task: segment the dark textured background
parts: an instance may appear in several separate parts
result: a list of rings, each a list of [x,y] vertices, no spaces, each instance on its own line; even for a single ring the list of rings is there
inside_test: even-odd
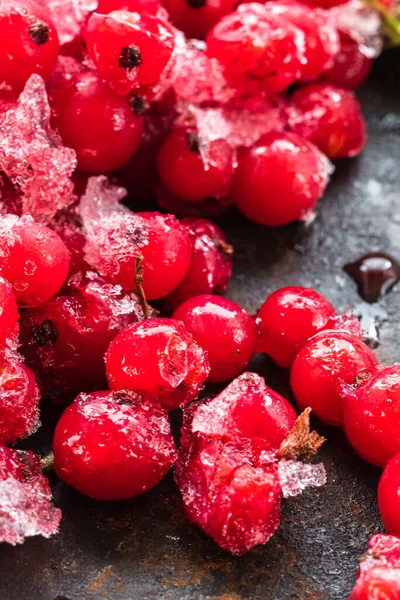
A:
[[[328,482],[324,488],[308,490],[300,497],[284,502],[281,528],[268,545],[254,550],[241,558],[236,558],[221,550],[195,527],[185,521],[179,495],[170,476],[145,496],[121,503],[96,503],[54,480],[55,500],[64,512],[60,535],[49,540],[31,539],[19,548],[0,546],[0,600],[132,600],[141,599],[190,600],[299,600],[346,599],[354,583],[358,556],[365,551],[369,536],[382,528],[376,502],[376,488],[379,472],[356,458],[339,431],[319,429],[329,438],[321,454],[327,468]],[[342,270],[344,264],[371,250],[387,251],[400,258],[400,53],[392,52],[379,60],[372,77],[359,93],[369,125],[370,141],[361,159],[341,162],[311,227],[296,225],[276,230],[258,227],[233,214],[225,218],[224,227],[235,248],[235,273],[228,295],[251,311],[255,311],[270,292],[281,286],[296,284],[313,286],[327,296],[340,311],[360,303],[354,284]],[[380,328],[382,344],[377,352],[384,363],[400,361],[399,323],[400,285],[371,309],[387,319]],[[268,384],[286,394],[286,373],[277,370],[266,357],[257,357],[253,367],[265,376]],[[45,426],[36,437],[35,449],[42,451],[48,443]]]

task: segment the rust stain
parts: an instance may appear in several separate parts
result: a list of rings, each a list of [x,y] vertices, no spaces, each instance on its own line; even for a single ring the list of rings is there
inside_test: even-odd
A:
[[[105,600],[112,600],[113,595],[121,591],[126,584],[112,571],[112,566],[108,565],[102,569],[87,587],[83,593],[83,600],[94,600],[94,598],[102,598]]]

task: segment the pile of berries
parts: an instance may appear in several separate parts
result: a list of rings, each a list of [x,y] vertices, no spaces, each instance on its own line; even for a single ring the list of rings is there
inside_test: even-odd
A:
[[[0,172],[0,540],[14,544],[31,535],[55,533],[61,514],[50,504],[51,494],[38,457],[9,448],[39,428],[39,400],[67,405],[53,433],[54,470],[61,479],[92,498],[109,501],[129,498],[153,488],[173,466],[187,515],[223,548],[240,555],[271,538],[279,524],[281,499],[325,482],[324,466],[306,463],[324,440],[309,430],[310,410],[326,425],[343,426],[350,443],[363,458],[385,469],[379,488],[379,502],[388,531],[400,536],[400,366],[382,367],[362,339],[361,325],[353,315],[338,315],[329,301],[312,289],[296,287],[279,289],[268,298],[255,318],[234,302],[222,296],[231,278],[233,248],[213,221],[233,204],[248,218],[263,225],[278,226],[309,217],[328,184],[335,158],[358,156],[366,142],[365,124],[353,90],[365,80],[381,44],[379,15],[358,0],[240,2],[228,0],[126,0],[3,0],[0,8]],[[300,417],[288,401],[267,386],[261,377],[245,370],[256,352],[264,352],[288,370]],[[352,598],[363,598],[363,586],[384,567],[388,582],[400,564],[383,539],[375,539],[383,558],[362,571]],[[179,451],[172,434],[168,411],[184,409]],[[206,382],[229,383],[216,398],[197,399]],[[139,201],[146,211],[133,212]],[[161,212],[148,210],[155,201]]]

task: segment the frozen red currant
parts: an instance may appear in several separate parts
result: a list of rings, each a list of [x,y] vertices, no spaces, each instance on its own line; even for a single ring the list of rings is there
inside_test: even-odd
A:
[[[346,404],[351,398],[357,398],[360,387],[362,392],[365,381],[372,376],[379,366],[376,356],[359,338],[343,332],[326,331],[318,334],[306,343],[298,353],[292,365],[290,381],[293,392],[300,410],[310,406],[314,413],[325,423],[330,425],[339,426],[343,424],[343,417]]]
[[[69,268],[69,253],[65,245],[56,233],[47,227],[35,222],[31,217],[25,216],[21,218],[11,215],[0,217],[0,229],[1,233],[0,246],[0,274],[11,283],[18,303],[25,306],[35,306],[43,303],[50,299],[60,290],[66,279]]]
[[[400,537],[400,453],[398,453],[387,464],[380,480],[378,490],[378,498],[379,506],[383,521],[387,530],[392,534]]]
[[[304,60],[301,69],[301,81],[311,81],[316,79],[333,66],[335,58],[339,51],[339,38],[333,18],[328,12],[319,10],[310,10],[309,7],[294,0],[280,0],[266,3],[266,6],[273,14],[281,16],[304,32],[305,43]]]
[[[362,557],[357,582],[348,600],[398,600],[400,597],[400,539],[389,535],[378,534],[373,536],[369,543],[370,548],[367,554]]]
[[[248,93],[262,90],[272,95],[284,90],[300,76],[304,47],[304,33],[282,17],[273,15],[267,7],[256,3],[240,5],[236,11],[222,18],[209,33],[207,37],[207,52],[209,56],[218,60],[224,68],[226,76],[230,83],[244,90]]]
[[[233,198],[239,209],[250,219],[263,225],[274,226],[286,224],[305,216],[321,197],[328,182],[330,169],[326,159],[316,146],[292,133],[280,132],[272,132],[262,137],[253,147],[241,149],[233,187]]]
[[[60,296],[38,308],[26,310],[22,315],[21,328],[21,351],[29,365],[38,375],[43,392],[63,401],[79,391],[89,391],[105,387],[106,381],[104,355],[111,341],[118,333],[129,325],[143,318],[143,313],[138,300],[134,294],[125,292],[118,286],[107,283],[93,273],[88,273],[86,277],[75,277],[69,284],[68,295]]]
[[[334,65],[323,77],[324,81],[332,85],[337,87],[351,90],[356,88],[364,82],[368,76],[372,68],[373,60],[366,55],[359,43],[346,34],[340,33],[340,51],[336,57]]]
[[[202,201],[209,197],[217,197],[227,195],[231,188],[234,166],[233,152],[230,146],[225,140],[219,139],[205,143],[195,130],[177,128],[169,135],[162,146],[158,158],[158,169],[161,180],[170,193],[181,199],[189,201]]]
[[[331,318],[336,316],[336,311],[328,300],[313,289],[296,286],[289,286],[276,291],[269,296],[259,311],[256,320],[259,330],[259,351],[269,354],[280,367],[290,367],[297,353],[310,337],[331,324]]]
[[[0,542],[5,542],[14,545],[24,542],[25,538],[37,535],[42,535],[47,538],[57,533],[62,511],[53,507],[51,500],[52,496],[49,484],[42,472],[40,459],[31,452],[16,450],[0,445]]]
[[[96,12],[100,14],[107,14],[111,12],[123,10],[124,11],[140,13],[144,12],[153,15],[157,15],[161,7],[161,4],[159,0],[99,0]]]
[[[267,386],[263,378],[254,373],[243,373],[231,383],[216,397],[202,402],[192,404],[185,410],[181,441],[181,448],[188,456],[199,450],[212,440],[220,440],[227,442],[243,438],[264,440],[266,449],[276,451],[292,430],[296,420],[296,412],[286,399]]]
[[[175,461],[176,451],[167,414],[161,407],[145,401],[140,395],[128,392],[101,391],[88,394],[82,394],[65,410],[58,423],[54,435],[53,446],[55,471],[60,478],[86,495],[99,500],[121,500],[143,493],[156,485],[169,470]]]
[[[39,425],[39,414],[38,407],[40,396],[34,373],[29,368],[24,365],[18,357],[10,357],[0,356],[0,444],[8,444],[15,443],[20,439],[24,438],[35,432]]]
[[[6,346],[13,346],[15,343],[18,336],[19,327],[18,324],[19,316],[17,303],[13,289],[10,283],[1,277],[0,278],[0,350]]]
[[[186,218],[181,221],[189,228],[193,238],[193,249],[191,262],[188,273],[182,283],[165,299],[165,306],[172,311],[189,298],[205,293],[221,293],[225,292],[232,273],[232,261],[233,247],[228,244],[225,235],[214,223],[205,219]]]
[[[147,319],[143,322],[132,325],[123,331],[113,340],[106,354],[106,363],[107,375],[110,388],[115,390],[128,389],[142,394],[146,397],[160,403],[170,411],[186,404],[197,397],[209,372],[207,356],[181,322],[175,320],[157,318],[159,319]]]
[[[226,298],[207,294],[203,294],[189,299],[176,309],[172,318],[183,322],[186,327],[200,346],[208,355],[210,365],[209,382],[222,382],[234,377],[243,371],[255,353],[258,340],[257,326],[249,313],[237,304]]]
[[[78,167],[82,172],[97,173],[119,169],[126,164],[138,148],[143,130],[142,117],[136,115],[128,99],[121,98],[106,85],[95,71],[83,70],[77,74],[54,77],[50,89],[50,100],[52,108],[52,123],[58,129],[65,145],[77,151]]]
[[[163,4],[167,10],[174,25],[185,33],[187,38],[205,39],[207,35],[214,25],[223,17],[228,14],[233,12],[240,1],[238,0],[163,0]]]
[[[107,15],[93,14],[90,18],[87,26],[86,39],[88,51],[100,74],[117,93],[124,95],[141,86],[157,83],[171,56],[174,46],[174,31],[167,22],[149,14],[123,11],[115,11]]]
[[[142,259],[144,283],[143,288],[148,300],[158,299],[167,295],[181,283],[189,270],[193,245],[189,230],[172,215],[162,215],[156,212],[136,213],[112,211],[100,215],[99,219],[93,220],[91,206],[98,201],[98,193],[104,193],[102,182],[91,181],[85,196],[81,201],[81,213],[85,213],[84,222],[86,238],[85,255],[87,262],[103,276],[126,289],[135,289],[138,259]]]
[[[334,159],[342,157],[352,157],[358,155],[364,147],[367,139],[365,123],[361,113],[360,105],[350,90],[343,90],[327,84],[321,83],[307,86],[299,89],[292,97],[288,112],[290,129],[295,133],[311,141],[328,157]]]
[[[56,29],[44,4],[30,0],[2,0],[0,8],[0,37],[1,41],[0,60],[0,81],[8,83],[17,91],[21,91],[31,75],[36,73],[46,80],[50,77],[56,65],[59,49],[59,43]]]
[[[370,463],[383,467],[400,451],[400,423],[397,417],[400,410],[400,365],[393,365],[377,371],[360,389],[358,394],[347,403],[344,418],[345,431],[349,441],[358,454]]]
[[[262,443],[257,444],[247,440],[224,443],[218,439],[211,442],[191,458],[176,474],[176,479],[182,495],[186,514],[190,522],[194,522],[216,541],[224,549],[238,555],[242,555],[256,545],[265,544],[275,532],[279,524],[280,516],[280,505],[282,492],[276,464],[262,459]]]

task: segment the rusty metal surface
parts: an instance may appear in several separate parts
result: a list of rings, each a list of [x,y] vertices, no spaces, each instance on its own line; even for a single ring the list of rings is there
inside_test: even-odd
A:
[[[237,559],[221,550],[195,527],[185,521],[179,495],[170,476],[145,496],[121,503],[99,503],[86,498],[57,481],[53,481],[56,502],[64,512],[60,535],[48,540],[35,538],[16,548],[0,546],[0,600],[125,600],[148,599],[179,600],[341,600],[347,598],[355,579],[358,556],[364,552],[369,536],[382,528],[376,502],[376,488],[379,472],[355,457],[340,431],[320,429],[329,439],[321,453],[329,476],[325,488],[309,490],[302,496],[284,502],[281,528],[268,545]],[[370,250],[382,250],[400,258],[400,91],[397,86],[400,76],[400,54],[392,53],[379,61],[373,77],[359,93],[369,122],[370,142],[361,159],[341,163],[313,224],[307,227],[297,225],[275,230],[257,227],[233,214],[224,222],[227,234],[236,247],[235,275],[228,295],[254,312],[269,292],[281,286],[291,284],[310,285],[321,290],[340,311],[360,303],[354,284],[342,270],[344,264]],[[400,289],[397,285],[378,306],[387,319],[380,329],[382,344],[377,352],[383,362],[400,361]],[[287,393],[286,373],[276,369],[267,358],[258,356],[253,365],[277,391]],[[45,450],[49,443],[44,426],[35,439],[35,450]]]

